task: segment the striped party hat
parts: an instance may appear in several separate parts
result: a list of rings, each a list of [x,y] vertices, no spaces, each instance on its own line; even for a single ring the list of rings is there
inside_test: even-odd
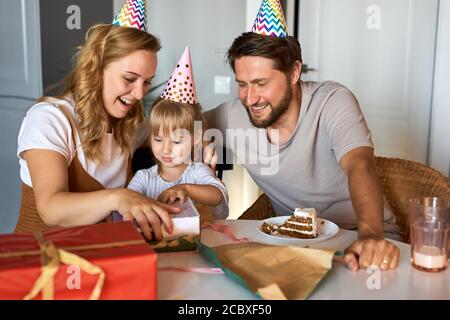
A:
[[[259,10],[251,31],[258,34],[279,37],[287,37],[287,28],[281,4],[279,0],[263,0],[263,1]]]
[[[116,16],[112,23],[114,25],[126,27],[130,27],[138,29],[146,32],[146,24],[147,20],[146,11],[146,0],[127,0],[127,2],[123,5],[121,10]]]
[[[197,100],[191,59],[190,52],[187,46],[166,86],[160,98],[177,102],[192,104],[198,103],[198,100]]]

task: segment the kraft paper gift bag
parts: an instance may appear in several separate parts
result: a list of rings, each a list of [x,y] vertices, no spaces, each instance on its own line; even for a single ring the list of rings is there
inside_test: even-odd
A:
[[[245,243],[224,245],[211,248],[199,243],[198,247],[202,254],[224,270],[229,277],[247,288],[261,298],[273,300],[284,299],[306,299],[331,269],[334,251],[287,246],[278,246],[249,242]]]

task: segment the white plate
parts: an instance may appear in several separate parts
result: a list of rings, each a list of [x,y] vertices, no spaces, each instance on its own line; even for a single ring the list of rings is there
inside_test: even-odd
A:
[[[282,225],[289,216],[280,216],[263,220],[262,222],[257,225],[258,232],[269,239],[277,241],[288,242],[291,244],[299,244],[304,245],[316,243],[321,242],[332,237],[338,233],[339,227],[334,223],[330,221],[325,219],[317,218],[318,237],[311,239],[301,239],[287,236],[283,235],[271,235],[264,233],[261,229],[262,224],[265,222],[271,224],[278,225]]]

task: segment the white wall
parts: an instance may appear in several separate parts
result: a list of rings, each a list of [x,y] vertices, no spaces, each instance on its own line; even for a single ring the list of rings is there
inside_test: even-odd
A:
[[[450,79],[450,58],[450,0],[440,0],[437,42],[436,46],[437,50],[436,55],[433,99],[430,138],[429,161],[429,165],[437,169],[450,178],[450,93],[449,89]]]
[[[247,0],[246,3],[246,31],[250,31],[252,27],[262,1],[260,0]]]
[[[226,51],[231,44],[234,38],[245,30],[246,12],[246,2],[241,0],[191,0],[187,1],[181,0],[150,0],[147,5],[148,25],[148,31],[160,39],[162,48],[158,54],[158,67],[154,84],[164,82],[169,78],[185,47],[190,47],[198,98],[204,110],[209,110],[221,103],[231,99],[237,96],[236,86],[234,80],[234,75],[224,60]],[[214,94],[214,76],[223,76],[230,77],[230,94]],[[115,11],[119,10],[124,0],[114,0]],[[151,94],[153,98],[159,96],[165,86]]]

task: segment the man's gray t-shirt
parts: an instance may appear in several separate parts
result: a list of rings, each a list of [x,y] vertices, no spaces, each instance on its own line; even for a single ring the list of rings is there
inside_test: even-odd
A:
[[[295,130],[287,142],[280,145],[270,144],[264,129],[255,128],[250,122],[248,114],[239,99],[225,103],[206,114],[209,128],[217,128],[224,134],[226,147],[234,152],[237,162],[243,164],[256,183],[269,197],[277,215],[290,215],[296,207],[315,207],[320,217],[330,220],[346,228],[356,228],[356,217],[350,199],[347,176],[339,165],[340,160],[351,150],[360,147],[373,147],[371,135],[356,99],[348,89],[335,82],[300,82],[302,93],[300,113]],[[389,210],[385,210],[384,220],[392,220],[392,215]],[[219,145],[221,139],[216,139]]]

